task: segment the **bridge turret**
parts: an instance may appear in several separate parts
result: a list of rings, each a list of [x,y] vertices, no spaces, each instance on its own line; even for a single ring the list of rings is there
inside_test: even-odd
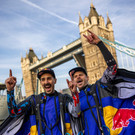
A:
[[[104,19],[101,14],[99,17],[99,26],[102,26],[100,27],[105,28],[105,26],[106,28]]]
[[[112,23],[108,15],[108,12],[107,15],[107,22],[106,27],[111,31],[113,31],[112,24]]]
[[[94,7],[93,3],[91,3],[89,16],[88,17],[91,24],[97,24],[98,23],[98,19],[99,15],[98,14],[95,7]]]
[[[32,73],[29,69],[29,66],[34,63],[38,61],[38,58],[34,52],[32,48],[30,48],[29,51],[29,53],[26,52],[26,56],[24,59],[22,56],[21,61],[21,65],[24,82],[26,95],[26,97],[27,97],[35,93],[36,89],[36,72],[32,71]]]
[[[84,31],[86,28],[87,30],[90,25],[90,23],[88,17],[85,16],[84,21]]]
[[[99,20],[99,16],[97,12],[95,7],[94,7],[93,3],[91,3],[90,10],[90,12],[88,18],[92,26],[92,30],[96,33],[94,34],[98,34],[98,28]]]

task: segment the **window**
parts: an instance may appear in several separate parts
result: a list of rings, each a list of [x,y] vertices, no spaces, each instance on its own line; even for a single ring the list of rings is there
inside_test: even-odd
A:
[[[95,66],[95,60],[93,63],[93,66]]]

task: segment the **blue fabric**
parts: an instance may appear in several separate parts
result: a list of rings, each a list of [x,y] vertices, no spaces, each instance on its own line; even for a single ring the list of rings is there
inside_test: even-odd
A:
[[[81,92],[79,94],[81,109],[81,111],[84,111],[83,113],[84,113],[85,131],[85,135],[100,135],[101,133],[95,121],[95,119],[94,119],[92,114],[91,113],[90,109],[87,108],[89,108],[89,104],[88,106],[86,95],[82,89]],[[93,96],[89,95],[88,96],[88,100],[91,106],[94,106],[95,104],[95,102]],[[92,110],[97,120],[97,115],[96,108],[92,108]],[[101,117],[102,124],[105,125],[103,119],[102,115],[100,115]],[[87,91],[90,91],[90,88],[88,88]],[[85,111],[83,110],[87,109],[89,110]]]
[[[134,96],[132,97],[131,97],[127,99],[123,99],[108,97],[103,98],[102,101],[103,107],[111,106],[116,109],[118,109],[117,114],[116,112],[115,116],[112,121],[113,121],[113,126],[114,130],[121,128],[123,130],[117,135],[135,135],[135,96]],[[114,125],[114,120],[117,123],[115,124]]]
[[[43,117],[43,113],[45,117],[45,121],[48,127],[49,128],[46,128],[44,122],[42,122],[43,129],[45,130],[45,134],[48,135],[62,135],[61,132],[60,112],[60,107],[59,102],[58,95],[55,95],[56,99],[56,107],[55,106],[55,100],[54,96],[46,96],[45,111],[44,113],[44,103],[43,102],[40,106],[40,111],[41,119],[44,119]],[[18,115],[22,115],[23,113],[27,114],[25,118],[25,122],[23,124],[22,128],[17,135],[19,134],[26,135],[30,132],[30,127],[34,125],[35,124],[36,126],[36,119],[35,121],[31,120],[36,116],[32,116],[31,118],[31,112],[32,108],[31,104],[32,104],[30,99],[33,98],[35,103],[35,99],[34,96],[32,96],[24,101],[19,105],[20,106],[16,105],[14,97],[14,93],[12,90],[12,92],[7,94],[7,98],[9,111],[11,116],[13,117],[17,117]],[[65,113],[65,122],[70,123],[70,118],[68,113]],[[40,135],[40,131],[39,124],[38,125],[38,134]],[[58,124],[55,126],[54,126],[58,118],[59,119]],[[57,111],[58,117],[57,119],[56,113],[56,109],[57,107]],[[54,127],[51,132],[51,130],[50,130],[51,126]],[[44,95],[43,93],[42,99],[44,99]],[[24,130],[25,128],[25,132],[23,132]]]
[[[43,113],[45,113],[45,118],[46,123],[49,128],[53,127],[57,120],[57,118],[56,114],[54,96],[47,96],[46,101],[45,108],[45,112],[43,112],[44,104],[41,104],[40,113],[41,111],[41,119],[45,119],[43,118]],[[61,135],[61,128],[60,119],[58,125],[56,125],[52,130],[52,133],[57,135]],[[56,106],[58,115],[58,119],[60,116],[60,107],[58,97],[57,95],[56,100]],[[50,135],[51,135],[51,130],[47,128],[45,130],[45,134]],[[43,122],[42,123],[43,128],[45,128],[45,126]],[[59,131],[58,126],[59,125],[60,130]]]
[[[25,120],[20,130],[15,135],[29,135],[30,134],[30,128],[31,128],[31,126],[33,126],[36,121],[36,118],[35,121],[34,120],[32,120],[32,118],[33,116],[29,116],[29,115],[25,117]],[[31,125],[32,124],[32,125]]]
[[[103,108],[107,107],[111,107],[110,106],[117,110],[118,110],[114,116],[116,116],[112,119],[111,120],[119,123],[114,124],[112,128],[110,129],[105,125],[105,122],[103,117],[101,113],[100,111],[101,122],[102,120],[102,125],[104,132],[105,135],[109,135],[110,130],[112,130],[113,127],[115,131],[116,130],[119,128],[123,129],[119,132],[119,134],[117,135],[135,135],[135,96],[131,97],[127,99],[123,99],[115,98],[111,96],[105,96],[107,97],[102,97],[102,102]],[[86,95],[84,91],[82,89],[79,94],[81,109],[81,111],[84,111],[84,117],[85,131],[85,135],[101,135],[100,131],[95,121],[95,120],[92,115],[88,105]],[[93,96],[89,95],[88,96],[88,100],[91,106],[94,106],[95,104],[95,102]],[[98,122],[97,114],[96,109],[97,108],[92,108],[92,110]],[[107,87],[108,86],[102,86],[103,89],[99,92],[103,92]],[[99,94],[96,86],[96,92],[99,100]],[[90,88],[87,88],[87,91],[90,91]],[[122,126],[120,122],[123,122],[123,124]],[[111,111],[107,113],[111,113],[112,110],[109,110]]]

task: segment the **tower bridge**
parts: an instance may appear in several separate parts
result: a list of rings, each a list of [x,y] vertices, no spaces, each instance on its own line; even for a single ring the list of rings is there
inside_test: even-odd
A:
[[[86,17],[85,15],[84,21],[79,13],[79,23],[80,38],[72,42],[57,51],[53,53],[49,52],[46,57],[39,59],[38,58],[32,48],[29,49],[29,53],[23,58],[21,58],[21,64],[24,82],[25,88],[26,96],[29,96],[36,93],[36,91],[40,92],[41,86],[40,88],[39,82],[37,78],[37,72],[43,68],[53,68],[72,59],[74,59],[78,67],[79,66],[84,67],[87,71],[89,78],[90,78],[89,83],[91,84],[93,83],[101,77],[103,73],[107,66],[101,53],[98,47],[94,45],[88,43],[86,39],[83,36],[83,34],[88,34],[87,30],[90,30],[103,39],[106,46],[112,54],[118,64],[119,64],[117,58],[116,51],[117,47],[108,46],[106,41],[111,41],[113,44],[115,40],[113,30],[112,23],[108,15],[107,16],[107,21],[106,25],[104,19],[101,14],[100,16],[98,13],[95,8],[93,4],[91,4],[90,9],[89,15]]]

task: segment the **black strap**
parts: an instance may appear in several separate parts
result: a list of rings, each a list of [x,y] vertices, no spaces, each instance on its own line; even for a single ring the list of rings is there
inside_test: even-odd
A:
[[[41,135],[44,135],[44,131],[42,125],[42,120],[45,126],[45,128],[47,128],[52,131],[52,130],[58,123],[60,119],[58,115],[56,103],[56,96],[54,96],[55,102],[54,100],[55,106],[55,108],[57,119],[56,123],[52,126],[51,127],[51,128],[48,127],[46,123],[45,116],[44,117],[45,113],[45,109],[46,99],[42,99],[43,93],[39,94],[41,95],[35,95],[35,101],[36,102],[32,101],[32,105],[33,103],[35,108],[36,108],[35,112],[36,116],[36,122],[37,126],[39,121],[39,124]],[[43,114],[43,118],[45,119],[41,119],[40,112],[40,104],[43,103],[44,103]]]
[[[56,103],[56,96],[54,96],[54,98],[55,110],[57,118],[57,120],[55,124],[52,126],[51,124],[51,128],[48,127],[46,123],[45,116],[45,101],[44,103],[43,116],[44,119],[42,119],[43,123],[44,123],[45,127],[52,131],[52,130],[58,123],[60,119],[58,115]]]
[[[58,123],[60,119],[58,118],[56,122],[53,126],[51,124],[51,128],[48,127],[46,123],[46,120],[44,119],[42,120],[46,128],[49,128],[47,129],[52,130]]]
[[[43,101],[42,98],[42,94],[38,95],[35,96],[36,104],[36,112],[37,110],[36,118],[36,122],[38,123],[39,122],[39,126],[41,134],[42,135],[44,135],[44,133],[41,121],[40,110],[40,105]],[[37,125],[38,125],[38,124],[37,124]]]
[[[92,89],[89,91],[87,91],[88,96],[89,95],[93,95],[95,93],[97,98],[96,99],[97,101],[95,102],[98,102],[98,107],[101,111],[102,117],[103,115],[103,109],[101,97],[101,93],[99,89],[99,83],[98,82],[100,81],[97,81],[95,85],[94,83],[95,86],[91,85],[89,86],[88,84],[89,89],[90,88]],[[96,84],[98,87],[98,89],[97,90],[99,94],[98,93],[99,96],[99,100],[96,92]],[[94,106],[92,106],[92,108],[96,107],[96,105]],[[95,88],[93,88],[94,86]],[[100,104],[99,102],[100,100]],[[95,100],[95,99],[94,98],[94,100]]]
[[[64,97],[60,92],[58,95],[59,99],[60,109],[60,115],[61,125],[62,131],[62,135],[65,135],[66,133],[65,120],[64,106]]]
[[[90,109],[91,107],[91,109],[96,108],[96,105],[95,105],[93,106],[92,106],[88,108],[83,110],[83,112],[84,112]],[[99,108],[101,111],[102,113],[102,109],[103,109],[99,104]]]
[[[95,90],[93,91],[95,91],[92,95],[95,101],[97,113],[98,118],[98,122],[99,128],[101,132],[102,135],[103,135],[103,132],[101,119],[99,109],[99,105],[100,107],[99,102],[96,91],[96,85],[93,85],[93,86],[90,88]]]
[[[41,121],[40,110],[40,104],[35,105],[37,106],[37,114],[39,122],[39,124],[41,135],[45,135],[44,134]]]
[[[98,80],[96,83],[96,84],[98,88],[97,90],[99,94],[98,93],[99,97],[100,104],[99,108],[101,111],[103,117],[103,107],[101,97],[100,84]]]
[[[98,127],[99,127],[98,123],[94,114],[92,110],[92,108],[88,100],[88,96],[87,92],[85,92],[87,100],[88,105],[92,115]]]
[[[84,91],[86,95],[88,106],[89,104],[89,108],[87,109],[90,109],[92,115],[98,127],[101,132],[102,135],[103,135],[103,132],[101,119],[99,109],[99,107],[102,111],[102,106],[99,105],[99,103],[96,91],[96,84],[89,86],[84,90]],[[92,110],[93,107],[91,106],[88,100],[88,95],[92,95],[94,99],[95,103],[95,106],[97,111],[98,121],[97,120]],[[87,88],[90,87],[90,91],[87,91]]]

